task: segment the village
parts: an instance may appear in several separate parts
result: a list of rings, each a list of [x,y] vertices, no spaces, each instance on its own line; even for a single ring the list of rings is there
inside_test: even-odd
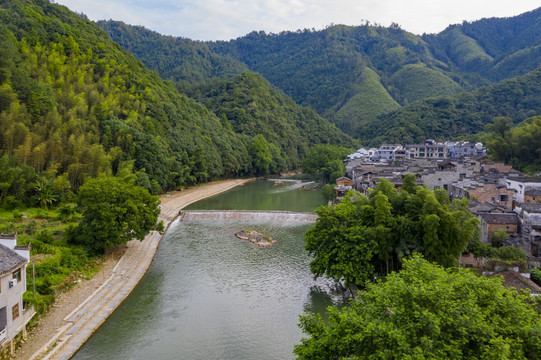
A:
[[[386,145],[370,149],[359,149],[345,160],[347,176],[337,179],[335,189],[338,200],[351,190],[367,196],[383,178],[389,181],[399,190],[405,175],[409,173],[414,174],[419,186],[426,186],[430,189],[445,189],[451,199],[467,198],[469,202],[469,209],[480,221],[482,233],[480,241],[493,246],[514,246],[525,252],[530,267],[539,267],[541,263],[541,176],[537,177],[526,176],[506,164],[486,161],[486,149],[481,143],[453,142],[438,143],[433,140],[428,140],[421,144],[403,146],[398,144]],[[475,266],[476,262],[464,258],[460,261],[467,267]]]

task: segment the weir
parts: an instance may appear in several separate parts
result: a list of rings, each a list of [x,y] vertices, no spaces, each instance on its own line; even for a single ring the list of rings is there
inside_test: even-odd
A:
[[[219,210],[190,210],[188,211],[182,211],[180,215],[180,221],[187,220],[236,220],[259,221],[297,222],[305,222],[312,223],[316,221],[317,217],[317,213],[305,212],[271,211],[251,211],[233,210],[229,211]]]

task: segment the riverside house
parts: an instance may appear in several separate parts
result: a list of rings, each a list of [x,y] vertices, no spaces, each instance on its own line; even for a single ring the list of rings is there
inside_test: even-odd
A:
[[[35,313],[33,306],[25,309],[22,297],[26,289],[26,268],[29,262],[30,254],[30,246],[16,246],[16,235],[0,235],[0,346],[1,352],[0,356],[5,356],[7,352],[13,354],[15,342],[14,340],[20,333],[24,338],[26,335],[26,326]]]

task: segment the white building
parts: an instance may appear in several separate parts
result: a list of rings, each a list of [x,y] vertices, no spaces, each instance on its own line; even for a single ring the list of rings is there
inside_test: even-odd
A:
[[[372,161],[379,161],[392,162],[396,160],[402,160],[405,156],[405,149],[401,145],[397,144],[385,144],[376,149],[372,157]]]
[[[441,160],[449,158],[449,150],[446,145],[441,143],[437,143],[433,140],[426,140],[423,144],[409,145],[407,147],[407,157],[410,159],[428,159]]]
[[[29,246],[16,246],[16,235],[0,235],[0,347],[3,351],[7,346],[12,354],[14,347],[13,339],[22,331],[24,336],[26,336],[26,325],[35,313],[33,307],[24,308],[22,297],[26,289],[26,268],[29,262],[30,254],[30,250]]]
[[[541,177],[516,176],[508,176],[506,182],[507,188],[514,191],[513,199],[515,202],[524,203],[525,201],[525,195],[526,191],[531,190],[541,190]]]
[[[449,153],[449,157],[455,159],[470,157],[482,158],[486,157],[486,147],[484,147],[482,143],[474,143],[461,141],[457,142],[447,141],[444,145],[448,146]]]

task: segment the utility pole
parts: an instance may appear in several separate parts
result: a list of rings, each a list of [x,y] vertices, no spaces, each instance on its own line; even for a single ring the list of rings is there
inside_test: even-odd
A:
[[[33,275],[33,296],[35,299],[35,263],[32,263]]]

